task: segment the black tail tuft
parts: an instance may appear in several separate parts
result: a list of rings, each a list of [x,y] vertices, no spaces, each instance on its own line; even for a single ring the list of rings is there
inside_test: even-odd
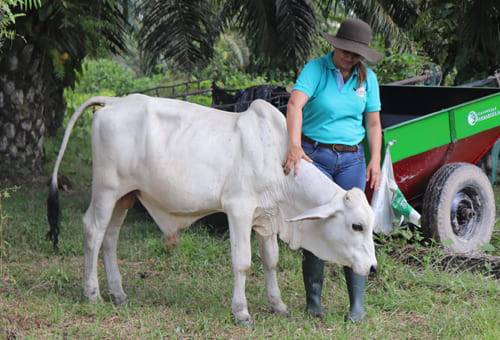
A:
[[[50,185],[49,194],[47,201],[47,216],[50,227],[50,229],[47,234],[47,238],[53,242],[54,251],[58,249],[59,222],[60,217],[60,213],[58,193],[57,183],[56,185]]]

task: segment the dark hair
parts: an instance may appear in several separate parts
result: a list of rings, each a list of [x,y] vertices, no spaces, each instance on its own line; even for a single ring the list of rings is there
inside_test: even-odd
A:
[[[366,79],[367,75],[366,66],[361,60],[357,63],[358,73],[358,82],[357,86],[359,87],[363,84]]]

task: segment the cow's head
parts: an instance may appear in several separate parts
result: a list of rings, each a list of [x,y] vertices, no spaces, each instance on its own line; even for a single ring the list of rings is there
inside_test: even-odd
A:
[[[329,203],[310,209],[295,217],[287,220],[288,222],[307,221],[301,226],[302,232],[302,247],[312,252],[322,259],[351,267],[355,273],[365,276],[376,269],[377,263],[375,256],[373,237],[374,213],[367,200],[365,194],[359,189],[355,188],[346,192],[340,200],[337,196]]]

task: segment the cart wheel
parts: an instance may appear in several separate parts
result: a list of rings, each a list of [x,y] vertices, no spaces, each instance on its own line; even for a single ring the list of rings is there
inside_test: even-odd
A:
[[[432,177],[426,189],[423,205],[422,226],[424,233],[429,237],[433,237],[442,243],[447,249],[457,253],[465,253],[479,250],[482,245],[489,242],[493,231],[495,220],[495,205],[494,194],[488,178],[481,169],[476,166],[466,163],[451,163],[441,167]]]

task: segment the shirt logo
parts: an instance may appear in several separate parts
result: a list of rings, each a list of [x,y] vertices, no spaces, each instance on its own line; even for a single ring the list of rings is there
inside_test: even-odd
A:
[[[364,98],[366,96],[366,92],[365,87],[361,86],[362,87],[357,88],[355,91],[358,96],[362,98]]]

